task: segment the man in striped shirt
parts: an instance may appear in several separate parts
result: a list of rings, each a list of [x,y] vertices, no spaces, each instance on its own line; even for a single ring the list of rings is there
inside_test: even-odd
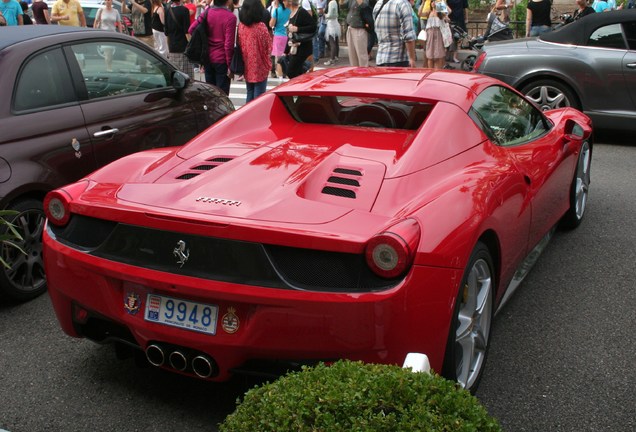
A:
[[[415,46],[416,34],[413,26],[412,9],[409,0],[378,0],[373,11],[375,23],[375,30],[378,40],[378,49],[376,57],[376,64],[379,66],[392,66],[415,67],[416,56],[415,55]]]

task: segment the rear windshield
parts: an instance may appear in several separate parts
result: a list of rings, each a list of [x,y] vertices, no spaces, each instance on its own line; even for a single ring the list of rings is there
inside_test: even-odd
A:
[[[281,96],[282,100],[288,110],[297,121],[305,123],[343,125],[376,128],[382,128],[412,130],[418,129],[432,109],[433,104],[429,103],[356,96],[306,96]]]

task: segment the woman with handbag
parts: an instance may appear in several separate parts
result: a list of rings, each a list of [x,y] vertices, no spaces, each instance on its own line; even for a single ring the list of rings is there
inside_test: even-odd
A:
[[[164,25],[165,25],[165,9],[162,0],[152,0],[152,13],[151,24],[155,50],[165,57],[168,55],[168,48]]]
[[[244,75],[247,91],[246,104],[266,92],[266,88],[268,76],[272,66],[270,55],[272,48],[272,40],[269,34],[267,27],[262,20],[263,18],[264,8],[260,0],[244,0],[239,15],[239,20],[237,44],[237,49],[241,50],[244,61]]]
[[[290,0],[290,9],[291,13],[287,29],[289,39],[287,51],[290,55],[289,64],[287,70],[287,75],[290,79],[303,74],[303,64],[308,57],[313,54],[313,38],[317,29],[316,23],[308,11],[299,6],[301,0]]]

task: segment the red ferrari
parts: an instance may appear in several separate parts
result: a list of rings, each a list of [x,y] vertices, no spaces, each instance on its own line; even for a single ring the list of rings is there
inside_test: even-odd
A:
[[[156,366],[209,380],[225,380],[233,373],[266,371],[271,365],[294,365],[345,358],[373,362],[402,364],[408,352],[426,353],[434,370],[474,391],[486,361],[494,312],[505,303],[557,226],[571,228],[579,225],[585,213],[590,175],[592,132],[590,118],[570,107],[543,112],[507,84],[485,76],[458,72],[383,68],[342,68],[306,75],[274,89],[206,130],[183,147],[151,150],[125,157],[75,183],[48,193],[45,202],[44,258],[51,299],[63,330],[71,336],[115,343],[120,353],[135,352]]]

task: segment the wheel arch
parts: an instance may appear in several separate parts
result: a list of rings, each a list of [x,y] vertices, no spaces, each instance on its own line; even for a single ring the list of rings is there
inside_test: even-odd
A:
[[[475,245],[480,242],[484,244],[487,248],[491,256],[494,268],[492,273],[496,276],[495,285],[496,290],[498,294],[500,287],[498,282],[501,280],[500,274],[501,268],[501,249],[499,240],[497,234],[493,230],[489,229],[482,233],[478,239]]]
[[[574,82],[569,80],[564,76],[547,71],[542,71],[539,73],[525,76],[523,79],[514,84],[514,88],[521,92],[523,88],[532,83],[544,80],[549,80],[557,82],[567,87],[576,98],[577,105],[583,110],[585,109],[582,103],[579,90]]]

